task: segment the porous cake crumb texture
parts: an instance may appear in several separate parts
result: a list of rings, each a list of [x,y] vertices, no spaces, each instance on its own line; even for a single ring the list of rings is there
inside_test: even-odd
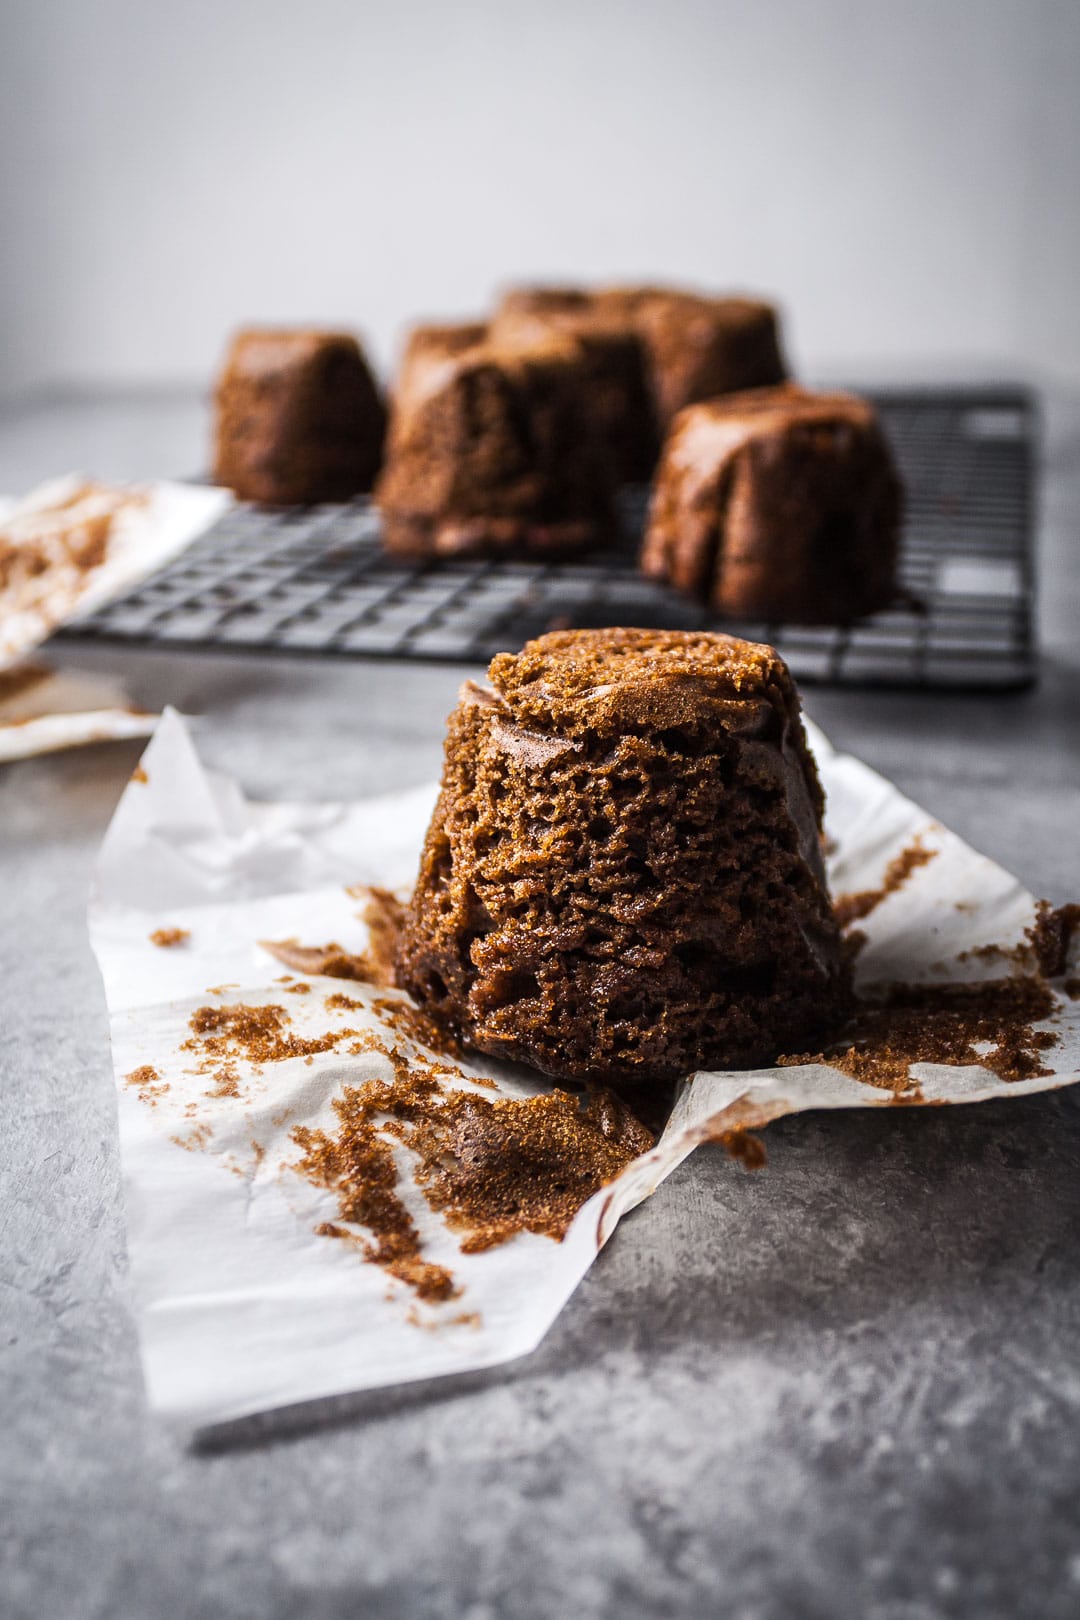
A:
[[[848,978],[826,889],[820,851],[821,790],[803,736],[797,696],[785,666],[771,649],[727,637],[634,630],[553,633],[492,661],[489,688],[467,687],[450,721],[443,781],[398,951],[398,981],[467,1043],[488,1053],[527,1062],[554,1077],[623,1083],[666,1079],[700,1068],[763,1063],[810,1031],[832,1028],[849,1004]]]

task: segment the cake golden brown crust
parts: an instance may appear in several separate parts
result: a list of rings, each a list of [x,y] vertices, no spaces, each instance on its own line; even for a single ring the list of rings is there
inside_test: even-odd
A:
[[[753,1065],[836,1024],[848,1007],[849,989],[837,925],[827,896],[820,847],[821,791],[799,719],[798,698],[785,666],[773,650],[727,637],[641,630],[554,632],[492,662],[489,688],[467,687],[450,721],[442,786],[398,948],[397,980],[455,1035],[482,1051],[531,1064],[552,1077],[620,1084],[663,1081],[702,1068]]]
[[[594,290],[567,286],[521,286],[504,293],[495,322],[530,317],[571,330],[587,325],[635,337],[642,348],[652,402],[652,416],[661,433],[685,405],[728,393],[777,384],[787,376],[780,338],[778,313],[771,303],[743,296],[712,296],[661,285],[610,286]]]
[[[790,384],[691,406],[681,413],[672,427],[658,471],[641,559],[642,571],[710,603],[720,614],[771,621],[844,623],[885,606],[894,598],[902,490],[889,448],[871,404],[852,395],[815,393]]]
[[[615,534],[614,484],[606,450],[585,408],[581,349],[572,339],[549,336],[521,340],[441,341],[431,336],[411,342],[394,399],[386,462],[375,491],[387,550],[406,557],[486,555],[514,552],[556,556],[608,543]]]
[[[274,505],[345,501],[370,489],[379,465],[385,427],[385,409],[356,337],[347,333],[300,329],[252,329],[241,331],[233,339],[215,391],[214,480],[245,500]]]
[[[650,386],[646,351],[638,332],[626,320],[599,312],[587,294],[572,289],[522,288],[507,293],[490,327],[492,338],[514,341],[541,340],[553,335],[572,338],[580,347],[585,406],[607,448],[616,479],[623,483],[647,482],[655,468],[659,450],[659,436]]]
[[[450,359],[483,342],[488,334],[488,323],[483,321],[455,322],[421,323],[412,327],[407,334],[400,364],[397,387],[407,389],[410,371],[415,366],[439,359]]]
[[[788,375],[781,350],[777,310],[770,303],[746,297],[715,297],[662,287],[615,287],[601,290],[594,295],[594,306],[601,314],[628,322],[641,336],[647,349],[656,411],[662,431],[685,405],[733,392],[779,383]]]

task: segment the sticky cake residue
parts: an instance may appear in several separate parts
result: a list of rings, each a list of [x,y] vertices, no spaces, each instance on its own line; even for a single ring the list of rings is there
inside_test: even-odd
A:
[[[581,1205],[653,1143],[653,1135],[609,1092],[596,1092],[582,1100],[560,1089],[526,1098],[490,1098],[459,1087],[447,1087],[422,1062],[410,1064],[397,1049],[371,1042],[394,1063],[395,1077],[346,1087],[332,1104],[337,1123],[332,1132],[297,1126],[291,1136],[304,1155],[292,1168],[336,1194],[340,1219],[366,1229],[358,1239],[365,1257],[414,1289],[423,1300],[446,1300],[455,1290],[450,1272],[423,1260],[419,1230],[397,1192],[397,1171],[388,1137],[400,1141],[415,1157],[414,1178],[431,1207],[461,1236],[462,1253],[483,1252],[526,1230],[561,1241]],[[331,1222],[316,1229],[326,1236],[354,1236]]]

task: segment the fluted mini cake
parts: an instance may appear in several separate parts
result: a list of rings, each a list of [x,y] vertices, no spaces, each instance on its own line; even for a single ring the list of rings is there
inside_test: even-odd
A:
[[[479,321],[424,323],[412,327],[408,333],[402,354],[395,391],[408,391],[410,374],[414,367],[422,367],[438,360],[450,360],[483,342],[488,335],[488,322]]]
[[[491,662],[488,688],[467,685],[450,720],[442,785],[398,948],[397,981],[453,1033],[480,1051],[530,1064],[553,1078],[621,1083],[660,1082],[698,1069],[755,1065],[834,1028],[849,1006],[849,980],[825,881],[820,842],[822,793],[801,725],[798,697],[785,665],[772,649],[725,636],[615,629],[551,633]]]
[[[580,347],[570,339],[549,337],[534,341],[424,342],[411,344],[394,396],[386,462],[375,491],[387,550],[408,557],[508,554],[562,555],[609,542],[615,534],[614,482],[606,451],[585,406]]]
[[[892,455],[871,404],[850,394],[812,392],[790,384],[690,406],[677,417],[666,444],[657,476],[641,558],[642,571],[707,602],[722,615],[770,621],[841,624],[886,606],[896,593],[896,564],[903,493]]]
[[[245,500],[275,505],[344,501],[370,489],[380,462],[385,426],[385,409],[363,353],[355,337],[347,333],[302,329],[247,329],[234,336],[216,386],[213,479]]]
[[[640,334],[648,354],[655,406],[662,432],[685,405],[733,392],[779,383],[788,375],[781,350],[778,313],[771,303],[747,297],[716,297],[659,287],[604,288],[593,296],[594,307],[602,314],[628,322]]]
[[[554,335],[572,338],[581,346],[584,405],[607,448],[615,477],[621,482],[646,482],[654,472],[659,450],[659,436],[649,382],[646,351],[638,332],[625,321],[597,310],[587,294],[570,289],[522,288],[506,294],[491,326],[492,337],[521,341]]]

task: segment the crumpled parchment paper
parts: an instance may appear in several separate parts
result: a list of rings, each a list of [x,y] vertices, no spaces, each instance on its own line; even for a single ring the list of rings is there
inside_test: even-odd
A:
[[[331,1126],[331,1101],[344,1085],[389,1075],[385,1057],[337,1049],[260,1066],[241,1063],[238,1095],[212,1097],[184,1047],[193,1011],[210,1003],[288,1004],[296,1035],[324,1034],[346,1020],[404,1044],[371,1003],[388,992],[309,975],[311,994],[290,996],[283,987],[282,965],[257,942],[291,938],[363,953],[369,933],[351,889],[361,883],[408,890],[435,793],[434,786],[350,804],[256,804],[232,781],[203,769],[181,717],[167,711],[119,805],[99,855],[90,926],[110,1011],[131,1264],[151,1407],[190,1433],[292,1403],[495,1365],[537,1345],[622,1215],[646,1198],[700,1142],[805,1109],[888,1106],[896,1095],[821,1064],[689,1076],[659,1142],[582,1207],[563,1242],[528,1233],[480,1254],[467,1254],[410,1180],[407,1154],[399,1156],[400,1188],[422,1234],[425,1258],[449,1266],[461,1287],[458,1299],[427,1305],[348,1245],[315,1233],[338,1213],[332,1197],[296,1173],[295,1126]],[[858,924],[868,937],[856,969],[862,986],[884,981],[945,983],[986,978],[1007,968],[967,954],[981,946],[1018,946],[1035,915],[1035,902],[1009,874],[964,844],[885,780],[811,731],[826,792],[833,892],[870,891],[914,839],[934,854]],[[1073,1083],[1080,1073],[1080,1003],[1058,994],[1047,1074],[1008,1084],[983,1067],[914,1064],[907,1102],[956,1103],[1016,1096]],[[524,1096],[546,1089],[533,1074],[476,1057],[461,1073],[494,1081],[503,1095]],[[344,988],[364,1009],[339,1014],[325,1002]],[[179,943],[162,949],[149,936],[159,930],[180,930]]]
[[[18,673],[22,678],[5,691],[4,677],[0,674],[0,763],[101,741],[150,736],[160,716],[132,706],[124,683],[115,676],[69,668],[59,670],[43,665],[23,665]]]
[[[166,482],[111,487],[71,474],[41,485],[21,500],[0,496],[0,550],[8,560],[0,569],[0,763],[94,742],[149,735],[158,717],[135,707],[118,678],[69,668],[59,671],[26,660],[56,629],[129,590],[174,557],[214,523],[232,501],[224,490]],[[63,534],[69,518],[77,531],[91,532],[95,521],[106,521],[108,534],[102,561],[86,568],[67,562]],[[19,567],[7,549],[11,545],[53,554],[49,568]]]

